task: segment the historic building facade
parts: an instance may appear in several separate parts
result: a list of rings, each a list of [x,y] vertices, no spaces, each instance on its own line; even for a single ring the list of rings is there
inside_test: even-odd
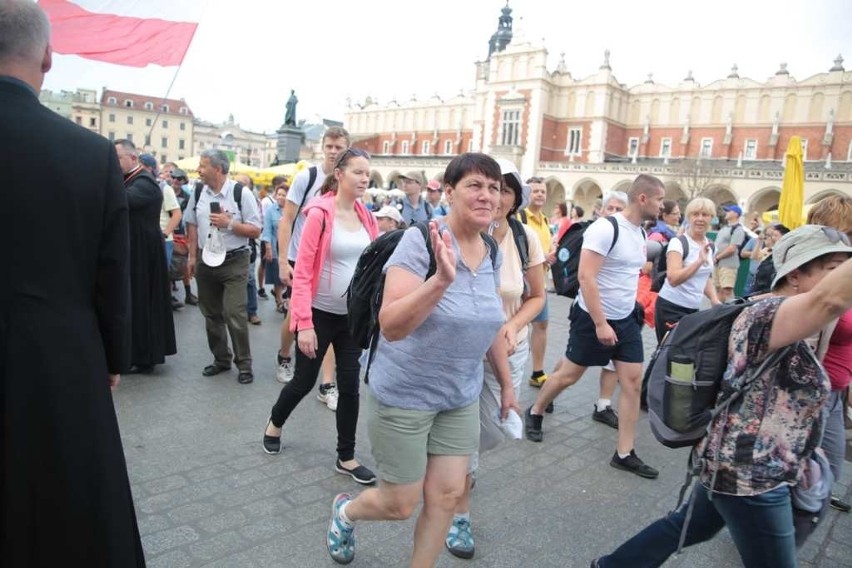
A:
[[[179,160],[193,155],[194,131],[193,113],[184,99],[168,99],[104,89],[100,99],[101,122],[101,134],[111,140],[122,139],[130,139],[141,152],[148,152],[154,155],[160,163]]]
[[[40,103],[79,125],[83,126],[96,133],[100,133],[101,111],[96,90],[78,89],[74,91],[67,91],[53,92],[49,90],[42,90],[39,94]]]
[[[538,175],[547,178],[548,209],[561,200],[573,201],[587,208],[607,190],[624,188],[638,173],[651,173],[666,181],[668,197],[683,200],[702,193],[720,204],[735,202],[750,211],[765,211],[778,205],[786,146],[793,135],[803,139],[806,175],[805,198],[810,203],[833,193],[852,194],[852,72],[846,72],[840,55],[826,71],[797,81],[783,63],[773,75],[761,82],[739,76],[735,65],[728,76],[702,86],[689,74],[676,86],[656,84],[651,75],[643,84],[628,86],[618,82],[605,52],[598,73],[581,79],[571,75],[563,54],[553,71],[547,69],[548,51],[542,46],[512,35],[511,8],[505,6],[489,45],[489,58],[476,64],[476,87],[449,100],[432,99],[379,104],[369,99],[349,106],[344,122],[358,145],[373,153],[374,184],[384,188],[395,185],[400,173],[421,168],[430,178],[439,176],[452,156],[463,151],[480,151],[514,160],[524,176]]]
[[[236,159],[247,165],[263,168],[270,166],[275,157],[275,135],[251,131],[242,128],[235,121],[232,113],[225,123],[216,123],[200,120],[195,120],[194,143],[192,155],[198,155],[203,151],[209,149],[218,149],[233,154]]]

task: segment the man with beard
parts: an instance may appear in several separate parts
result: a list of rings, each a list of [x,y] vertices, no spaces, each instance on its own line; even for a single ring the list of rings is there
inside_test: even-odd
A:
[[[131,319],[132,323],[130,373],[151,373],[155,364],[165,363],[165,356],[176,353],[175,336],[163,237],[160,227],[160,215],[164,195],[153,175],[140,165],[136,148],[130,140],[121,139],[114,142],[122,172],[129,206]]]

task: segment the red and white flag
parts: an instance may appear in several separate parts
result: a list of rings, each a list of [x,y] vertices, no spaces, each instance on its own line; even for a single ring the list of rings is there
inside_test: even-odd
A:
[[[54,52],[62,54],[74,54],[86,58],[125,66],[142,67],[152,64],[163,66],[175,66],[181,64],[201,19],[202,1],[196,0],[38,0],[39,5],[44,9],[51,23],[51,44]]]

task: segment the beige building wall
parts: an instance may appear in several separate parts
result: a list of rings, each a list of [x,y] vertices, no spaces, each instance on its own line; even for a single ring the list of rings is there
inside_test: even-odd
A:
[[[179,160],[193,155],[194,133],[193,116],[185,101],[169,99],[163,100],[155,97],[105,90],[101,98],[101,134],[112,140],[126,138],[131,139],[140,151],[153,154],[160,163]]]
[[[797,80],[783,64],[763,81],[740,76],[735,66],[726,77],[702,85],[689,72],[676,86],[657,84],[651,74],[641,84],[630,86],[620,83],[609,65],[609,53],[603,54],[598,72],[578,79],[571,75],[564,57],[549,71],[547,51],[541,44],[520,40],[476,65],[474,92],[445,102],[440,100],[379,103],[372,101],[350,105],[344,120],[359,145],[373,152],[374,181],[386,187],[401,173],[418,167],[431,177],[439,174],[453,154],[473,149],[513,160],[525,177],[536,175],[548,178],[550,208],[558,201],[574,200],[588,207],[605,192],[646,171],[664,179],[671,197],[682,200],[700,192],[721,203],[736,202],[749,210],[763,211],[777,205],[785,152],[791,135],[801,136],[805,148],[806,198],[812,200],[834,193],[852,194],[852,72],[846,72],[839,57],[829,69]],[[447,138],[460,141],[449,155],[436,150]],[[697,164],[702,173],[697,176],[688,170]],[[422,141],[430,141],[425,153]]]

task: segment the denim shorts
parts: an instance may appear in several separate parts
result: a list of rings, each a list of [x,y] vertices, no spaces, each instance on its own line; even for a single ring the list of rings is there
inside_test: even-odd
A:
[[[640,324],[633,314],[622,320],[606,320],[615,332],[618,339],[614,346],[604,346],[597,338],[595,325],[590,315],[575,302],[571,309],[569,317],[570,324],[569,337],[565,357],[577,365],[585,367],[600,366],[606,365],[610,360],[635,363],[642,363],[644,359],[644,354]]]
[[[548,296],[549,295],[545,294],[545,301],[544,305],[542,309],[539,313],[532,321],[532,323],[543,322],[549,322],[549,301]]]

